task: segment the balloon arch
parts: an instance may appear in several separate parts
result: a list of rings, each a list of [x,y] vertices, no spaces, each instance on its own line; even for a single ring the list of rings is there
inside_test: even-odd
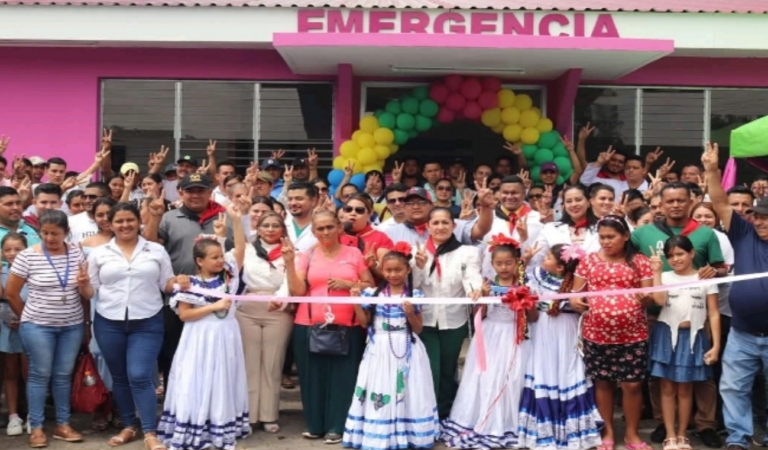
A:
[[[333,161],[333,169],[328,176],[331,192],[335,191],[344,176],[343,169],[352,163],[354,174],[350,182],[362,189],[364,185],[364,173],[373,170],[382,171],[387,158],[397,153],[399,147],[418,135],[431,129],[437,123],[447,124],[459,120],[478,121],[508,141],[520,145],[530,168],[532,181],[539,181],[540,165],[546,162],[553,162],[558,166],[562,182],[570,176],[573,170],[569,155],[550,119],[543,117],[540,109],[534,105],[531,97],[525,94],[515,94],[511,89],[503,88],[499,79],[491,77],[481,78],[451,75],[429,86],[419,86],[400,99],[388,101],[384,109],[360,118],[359,129],[352,134],[351,138],[340,145],[339,154]]]

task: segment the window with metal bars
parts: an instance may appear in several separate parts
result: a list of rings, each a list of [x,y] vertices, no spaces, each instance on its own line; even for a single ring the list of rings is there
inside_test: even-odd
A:
[[[641,152],[643,156],[659,147],[664,151],[663,158],[669,157],[676,162],[675,169],[679,171],[685,164],[700,164],[700,160],[703,149],[704,129],[705,90],[644,89],[642,89]]]
[[[633,88],[586,88],[578,88],[574,110],[574,133],[577,137],[579,130],[589,122],[595,129],[586,143],[587,160],[591,162],[596,160],[599,154],[611,146],[628,153],[635,153],[636,125],[637,90]]]

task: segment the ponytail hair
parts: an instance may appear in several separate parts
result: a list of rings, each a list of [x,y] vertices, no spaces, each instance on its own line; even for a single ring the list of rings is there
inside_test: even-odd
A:
[[[559,293],[569,293],[571,292],[574,280],[574,275],[577,267],[583,257],[583,250],[575,244],[558,244],[551,247],[550,252],[556,260],[557,264],[563,267],[563,281],[560,288]],[[574,247],[579,250],[574,251]]]

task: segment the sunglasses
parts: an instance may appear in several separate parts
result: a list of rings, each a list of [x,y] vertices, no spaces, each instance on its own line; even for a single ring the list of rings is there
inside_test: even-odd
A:
[[[387,198],[387,203],[390,204],[395,204],[399,203],[403,204],[405,203],[404,198],[405,197],[399,197],[395,198]]]
[[[350,213],[354,211],[356,213],[361,215],[367,212],[367,209],[364,207],[360,207],[344,206],[342,210],[346,213]]]
[[[529,199],[541,199],[543,196],[543,194],[529,194]]]

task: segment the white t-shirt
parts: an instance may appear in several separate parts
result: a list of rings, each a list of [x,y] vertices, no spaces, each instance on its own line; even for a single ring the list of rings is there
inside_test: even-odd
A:
[[[680,323],[689,321],[691,332],[691,351],[695,342],[696,333],[703,328],[707,317],[707,295],[718,293],[718,285],[703,286],[673,289],[668,292],[666,304],[662,308],[658,320],[670,326],[673,350],[677,342],[678,330]],[[672,271],[662,272],[661,280],[663,285],[668,285],[695,281],[699,279],[698,273],[681,276]]]
[[[87,212],[83,212],[69,217],[69,226],[70,228],[69,243],[76,244],[80,243],[88,237],[92,236],[98,233],[99,231],[98,227],[95,221],[89,217]]]
[[[717,230],[713,230],[718,238],[725,264],[728,265],[729,270],[728,277],[732,276],[734,260],[735,256],[733,248],[726,234]],[[718,297],[719,310],[721,314],[728,317],[732,317],[732,314],[729,302],[729,295],[731,287],[731,283],[723,283],[718,285],[719,290]]]

